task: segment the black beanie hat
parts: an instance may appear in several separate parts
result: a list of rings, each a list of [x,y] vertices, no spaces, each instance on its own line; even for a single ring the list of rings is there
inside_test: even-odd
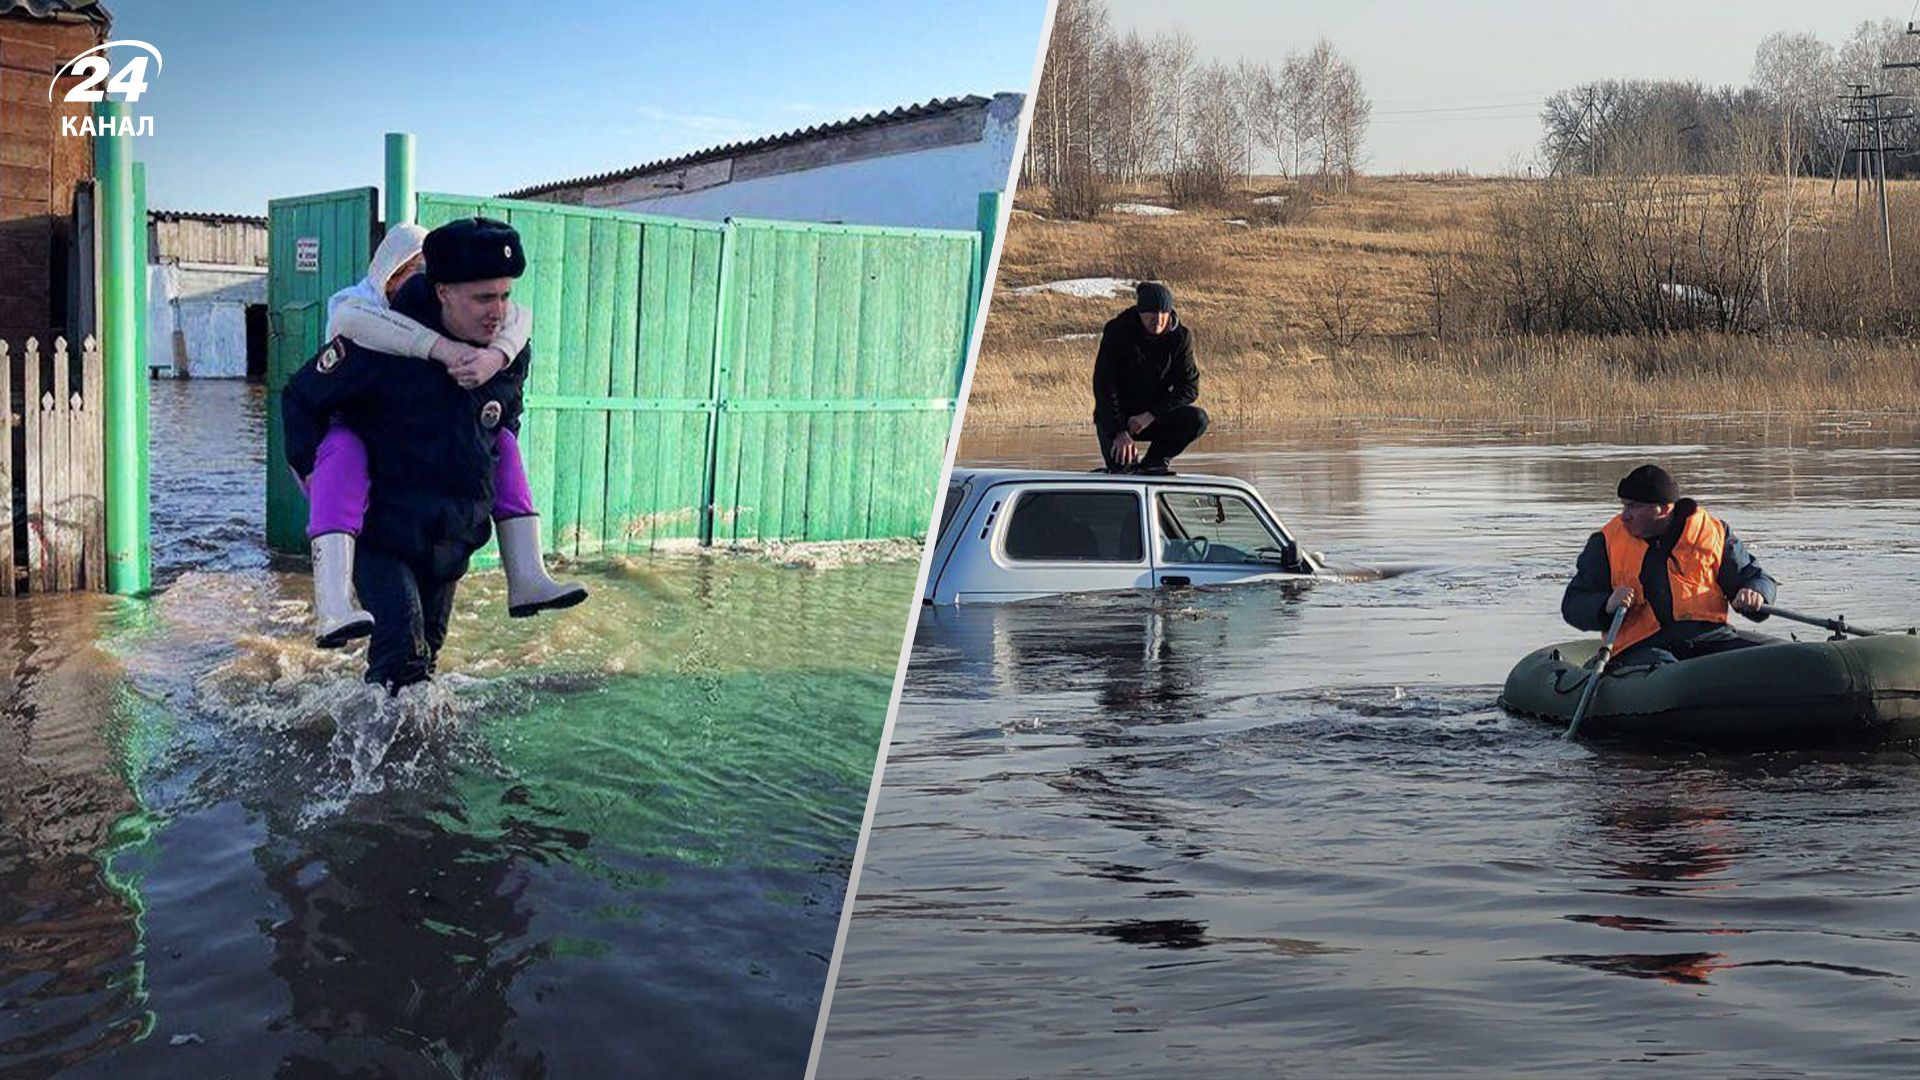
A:
[[[517,278],[525,272],[526,261],[519,234],[511,225],[495,219],[474,217],[450,222],[432,230],[424,238],[425,277],[436,284],[449,284],[501,278]]]
[[[1137,309],[1142,312],[1172,312],[1174,308],[1173,296],[1167,285],[1154,281],[1142,281],[1137,284],[1136,289]]]
[[[1654,464],[1645,464],[1636,468],[1620,481],[1617,490],[1617,497],[1623,500],[1656,504],[1669,504],[1678,501],[1678,490],[1676,482],[1665,470]]]

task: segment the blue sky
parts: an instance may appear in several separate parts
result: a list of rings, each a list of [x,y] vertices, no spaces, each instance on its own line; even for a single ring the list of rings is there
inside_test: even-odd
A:
[[[860,3],[747,0],[704,4],[583,1],[561,4],[476,0],[398,4],[340,0],[318,5],[241,0],[106,0],[115,17],[114,38],[151,41],[166,60],[134,112],[154,116],[155,135],[138,140],[137,154],[147,165],[151,207],[263,214],[268,198],[381,183],[384,131],[416,133],[419,189],[479,194],[614,169],[690,151],[938,97],[1029,89],[1046,0]]]
[[[1758,43],[1774,31],[1811,32],[1838,47],[1863,20],[1920,18],[1920,5],[1898,0],[1618,0],[1581,4],[1535,0],[1202,0],[1177,4],[1164,0],[1105,0],[1116,28],[1147,33],[1184,27],[1204,59],[1278,61],[1324,35],[1354,62],[1375,105],[1368,169],[1385,172],[1471,168],[1480,172],[1503,171],[1538,148],[1538,105],[1550,92],[1601,78],[1679,78],[1714,84],[1745,84]]]

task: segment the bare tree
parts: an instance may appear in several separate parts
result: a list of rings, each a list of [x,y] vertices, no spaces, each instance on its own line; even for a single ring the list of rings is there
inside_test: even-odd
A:
[[[1184,30],[1177,30],[1156,40],[1154,47],[1153,68],[1156,76],[1155,99],[1170,120],[1170,137],[1167,145],[1164,166],[1169,172],[1177,171],[1183,161],[1185,150],[1185,136],[1190,133],[1181,122],[1189,110],[1195,63],[1195,46]]]
[[[1314,135],[1319,129],[1318,113],[1322,103],[1322,88],[1316,80],[1316,72],[1304,56],[1294,52],[1285,59],[1275,90],[1274,107],[1283,118],[1274,147],[1277,156],[1283,152],[1278,140],[1283,140],[1287,174],[1295,178],[1299,175],[1303,158],[1311,146]]]
[[[1235,65],[1232,74],[1232,83],[1236,129],[1241,145],[1242,169],[1247,189],[1252,189],[1257,151],[1263,141],[1260,130],[1265,73],[1265,66],[1243,59]]]
[[[1331,44],[1324,38],[1318,40],[1302,59],[1302,74],[1308,86],[1312,87],[1315,99],[1315,107],[1312,112],[1312,147],[1318,158],[1317,174],[1325,185],[1334,171],[1335,145],[1332,114],[1327,102],[1335,80],[1340,61]]]
[[[1304,53],[1289,55],[1279,68],[1245,59],[1229,64],[1204,60],[1185,31],[1115,36],[1104,0],[1060,0],[1034,105],[1035,111],[1023,166],[1024,180],[1052,191],[1059,211],[1075,217],[1099,212],[1107,184],[1138,182],[1156,173],[1166,176],[1177,198],[1216,199],[1231,190],[1238,176],[1249,188],[1265,148],[1287,174],[1298,176],[1313,159],[1325,184],[1345,188],[1364,160],[1364,145],[1371,108],[1355,69],[1324,39]]]
[[[1324,157],[1337,172],[1340,190],[1346,193],[1364,160],[1365,135],[1370,124],[1372,106],[1362,87],[1357,72],[1343,59],[1336,59],[1325,100],[1326,127],[1333,151]]]
[[[1838,82],[1837,59],[1832,48],[1811,34],[1774,33],[1762,41],[1758,47],[1751,81],[1775,114],[1778,126],[1777,154],[1784,185],[1779,264],[1781,284],[1775,307],[1777,319],[1790,323],[1793,317],[1792,242],[1798,177],[1809,156],[1829,149],[1820,145],[1819,132],[1838,130],[1833,92]]]
[[[1134,31],[1114,43],[1101,84],[1101,120],[1103,125],[1105,154],[1103,161],[1107,175],[1120,183],[1136,183],[1147,175],[1166,136],[1167,126],[1163,110],[1154,96],[1154,83],[1151,77],[1153,58],[1151,46]]]

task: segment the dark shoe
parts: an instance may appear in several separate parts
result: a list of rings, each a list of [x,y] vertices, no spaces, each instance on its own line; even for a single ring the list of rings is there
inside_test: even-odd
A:
[[[1149,459],[1140,463],[1133,471],[1141,475],[1166,476],[1175,475],[1166,462]]]

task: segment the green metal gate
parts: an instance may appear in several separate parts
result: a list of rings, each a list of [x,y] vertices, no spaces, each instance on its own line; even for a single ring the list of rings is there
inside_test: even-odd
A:
[[[845,540],[925,535],[962,369],[979,273],[980,235],[969,231],[890,229],[747,221],[718,224],[543,203],[422,193],[417,218],[427,228],[475,213],[506,220],[522,233],[529,265],[513,296],[534,312],[534,352],[521,439],[535,499],[556,552],[571,557],[644,551],[663,541]],[[299,339],[302,312],[324,314],[324,290],[290,300],[270,385],[277,388],[320,345],[318,324]],[[292,500],[270,498],[269,541],[277,551],[303,548],[305,506],[287,478]],[[293,250],[278,210],[338,196],[274,202],[272,273],[284,276],[282,249]],[[270,447],[270,477],[286,474],[276,441]],[[368,254],[355,269],[329,288],[343,287],[363,274]],[[284,311],[276,283],[273,310]]]
[[[271,329],[268,362],[267,530],[269,549],[280,552],[305,552],[308,504],[284,463],[284,436],[279,397],[288,378],[323,345],[328,296],[364,277],[376,242],[376,189],[369,187],[270,201],[269,314]]]

